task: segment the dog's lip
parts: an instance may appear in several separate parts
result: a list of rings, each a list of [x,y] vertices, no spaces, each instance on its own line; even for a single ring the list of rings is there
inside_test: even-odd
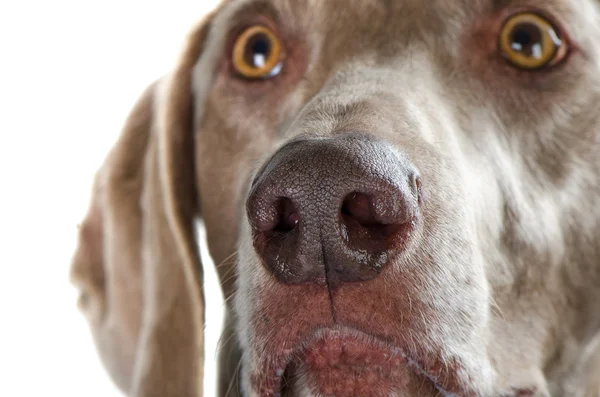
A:
[[[263,372],[262,378],[259,383],[262,385],[260,396],[282,397],[281,391],[286,371],[299,357],[303,357],[308,350],[318,342],[331,338],[351,339],[364,342],[365,344],[375,346],[390,353],[390,360],[397,362],[403,361],[411,375],[423,379],[423,381],[428,382],[444,396],[453,397],[456,395],[444,389],[436,380],[434,376],[426,372],[416,359],[407,354],[404,350],[392,345],[381,339],[358,330],[346,327],[336,326],[326,328],[321,328],[316,330],[307,338],[292,348],[281,349],[270,362],[275,364],[271,372]]]
[[[369,344],[374,344],[391,353],[390,360],[398,359],[403,360],[410,375],[430,384],[441,396],[448,397],[471,396],[482,396],[482,392],[476,392],[468,388],[464,389],[455,387],[450,391],[440,382],[438,377],[428,372],[423,364],[400,348],[389,343],[382,339],[364,332],[351,328],[335,325],[336,326],[318,328],[305,339],[293,347],[280,349],[272,354],[263,368],[272,368],[272,371],[264,371],[251,376],[251,382],[257,387],[258,395],[265,397],[283,397],[288,395],[282,395],[282,388],[286,371],[294,361],[301,358],[304,352],[316,343],[329,337],[352,338],[365,341]],[[510,391],[486,393],[486,395],[509,397],[522,397],[535,395],[538,390],[537,386],[533,385],[529,387],[514,387]]]

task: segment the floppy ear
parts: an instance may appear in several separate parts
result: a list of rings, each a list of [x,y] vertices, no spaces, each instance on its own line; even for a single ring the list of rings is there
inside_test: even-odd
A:
[[[203,353],[204,305],[202,287],[203,278],[195,234],[195,219],[200,213],[194,173],[194,149],[192,129],[194,107],[192,91],[192,68],[199,57],[208,31],[210,16],[190,35],[188,45],[175,71],[146,90],[132,111],[121,135],[96,177],[91,206],[80,230],[79,244],[72,263],[72,280],[81,290],[80,306],[87,315],[100,356],[115,383],[128,395],[142,397],[154,396],[169,397],[201,396],[203,379]]]

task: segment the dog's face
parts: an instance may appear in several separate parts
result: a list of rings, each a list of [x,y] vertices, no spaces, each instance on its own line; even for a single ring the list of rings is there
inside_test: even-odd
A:
[[[429,1],[346,0],[342,2],[301,0],[246,0],[228,2],[212,20],[206,47],[194,70],[197,179],[211,251],[220,262],[238,242],[236,296],[237,332],[242,351],[241,386],[246,396],[524,396],[584,392],[595,394],[592,374],[580,375],[596,353],[592,344],[600,323],[600,155],[600,5],[592,0],[514,1]]]
[[[363,1],[231,1],[213,20],[207,48],[195,68],[197,168],[202,203],[211,249],[222,260],[234,230],[239,230],[238,273],[235,302],[238,336],[244,356],[241,365],[242,388],[246,396],[522,396],[565,392],[573,381],[583,389],[592,379],[568,377],[585,355],[600,322],[600,213],[599,150],[600,128],[600,11],[593,0],[513,1]]]
[[[150,111],[162,105],[151,93],[140,103],[102,181],[108,185],[82,228],[82,244],[74,265],[75,278],[84,273],[105,306],[93,320],[98,343],[122,388],[141,396],[155,384],[180,384],[201,371],[186,363],[196,361],[196,352],[185,343],[201,346],[200,297],[190,265],[180,272],[177,252],[190,264],[194,255],[182,241],[194,240],[182,221],[193,217],[197,192],[210,248],[235,313],[236,335],[242,358],[225,364],[236,369],[244,396],[494,396],[600,396],[600,176],[600,4],[595,0],[434,1],[402,0],[227,0],[202,28],[202,43],[193,43],[187,73],[175,74],[169,111],[155,123]],[[190,167],[177,155],[160,159],[152,147],[170,154],[187,150],[193,141]],[[182,134],[145,135],[142,130],[157,127]],[[193,113],[193,138],[182,138]],[[140,323],[162,325],[142,334]]]

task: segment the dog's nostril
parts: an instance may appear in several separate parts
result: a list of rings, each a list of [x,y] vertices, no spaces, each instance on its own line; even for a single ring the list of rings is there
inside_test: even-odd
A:
[[[356,192],[350,194],[344,199],[341,210],[342,216],[345,220],[353,219],[361,225],[365,227],[370,227],[379,225],[380,223],[375,219],[372,199],[365,194]]]
[[[367,194],[359,192],[353,192],[345,197],[340,208],[340,224],[341,234],[348,247],[352,249],[373,254],[377,254],[400,248],[408,236],[412,227],[413,218],[416,214],[418,204],[410,196],[414,197],[418,201],[418,192],[420,181],[417,177],[408,183],[412,183],[412,195],[404,192],[399,188],[391,186],[382,187],[382,190],[371,194]]]
[[[279,218],[274,230],[279,232],[286,233],[292,231],[298,224],[300,220],[300,216],[296,207],[292,201],[288,198],[280,198],[277,204],[279,214]]]

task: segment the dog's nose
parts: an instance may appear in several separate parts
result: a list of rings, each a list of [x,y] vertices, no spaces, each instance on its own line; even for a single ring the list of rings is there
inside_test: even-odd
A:
[[[254,247],[261,261],[281,283],[294,284],[311,282],[327,284],[332,288],[346,282],[366,281],[376,277],[390,260],[404,249],[417,224],[421,200],[421,181],[415,167],[388,144],[363,136],[345,136],[336,138],[322,138],[295,140],[279,149],[259,172],[253,183],[247,203],[247,212],[252,230]]]

